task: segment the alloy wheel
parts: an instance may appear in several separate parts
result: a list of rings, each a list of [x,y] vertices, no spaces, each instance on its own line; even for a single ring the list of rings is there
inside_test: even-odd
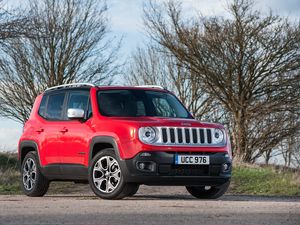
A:
[[[121,172],[120,167],[116,159],[111,156],[103,156],[94,164],[93,173],[93,182],[95,186],[96,186],[98,190],[104,193],[110,193],[114,191],[118,186],[120,182],[121,176]]]
[[[23,169],[23,182],[24,188],[28,191],[32,190],[36,182],[36,176],[37,172],[36,169],[36,165],[33,159],[32,158],[28,158],[24,164]]]

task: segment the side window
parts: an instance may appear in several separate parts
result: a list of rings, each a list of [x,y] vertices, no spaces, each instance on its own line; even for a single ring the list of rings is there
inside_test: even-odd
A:
[[[65,93],[58,93],[56,94],[50,94],[48,98],[48,102],[46,112],[46,117],[47,119],[56,120],[61,120],[62,118],[63,107],[65,95]]]
[[[89,100],[89,92],[81,91],[73,91],[75,92],[70,92],[69,97],[68,103],[67,105],[67,109],[72,108],[81,109],[85,111],[85,114],[89,116],[89,114],[87,113],[89,109],[88,110]]]
[[[38,110],[39,115],[43,117],[44,118],[46,118],[46,105],[48,97],[49,96],[46,96],[44,95],[40,104],[39,111]]]

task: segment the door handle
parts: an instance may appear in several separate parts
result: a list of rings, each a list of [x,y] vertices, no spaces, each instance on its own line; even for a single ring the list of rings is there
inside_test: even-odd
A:
[[[41,133],[45,130],[42,128],[40,128],[35,131],[40,134]]]
[[[65,128],[61,128],[63,129],[59,131],[62,133],[64,133],[68,132],[68,129],[64,127]]]

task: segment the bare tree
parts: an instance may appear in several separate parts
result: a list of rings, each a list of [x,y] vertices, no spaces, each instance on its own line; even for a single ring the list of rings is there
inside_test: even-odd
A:
[[[194,116],[200,119],[204,117],[209,117],[212,109],[212,97],[208,96],[203,90],[202,84],[197,80],[196,76],[181,63],[171,54],[159,48],[152,43],[148,45],[145,49],[139,48],[133,53],[131,62],[129,63],[128,76],[128,83],[132,85],[156,84],[164,87],[174,92]]]
[[[145,24],[151,38],[166,49],[192,73],[196,75],[198,80],[204,84],[206,92],[221,104],[223,109],[231,119],[231,131],[235,156],[247,162],[253,161],[266,151],[272,149],[284,139],[299,129],[299,122],[292,126],[286,126],[290,116],[300,116],[296,112],[299,107],[299,89],[300,79],[297,75],[300,69],[300,24],[294,24],[271,13],[265,17],[258,11],[254,11],[252,1],[244,0],[235,0],[228,8],[232,18],[208,18],[202,17],[185,20],[182,18],[181,7],[179,3],[171,1],[163,5],[157,5],[154,1],[145,9]]]
[[[293,147],[292,151],[293,153],[291,158],[291,162],[292,166],[296,167],[296,168],[300,169],[300,135],[298,134],[294,140],[293,144],[292,148]]]
[[[6,40],[19,37],[26,36],[30,33],[28,32],[29,28],[28,25],[29,19],[25,16],[19,15],[15,15],[14,12],[10,12],[4,8],[4,3],[3,5],[2,0],[0,0],[0,46]]]
[[[271,157],[275,155],[276,156],[278,155],[282,157],[284,162],[284,165],[288,167],[300,167],[300,129],[298,129],[298,130],[288,136],[280,142],[279,146],[278,146],[270,153]],[[289,119],[286,123],[287,128],[288,127],[293,126],[297,123],[299,123],[300,117],[300,108],[299,106],[297,116],[290,115]],[[267,157],[266,160],[268,160]]]
[[[10,118],[23,123],[27,120],[35,97],[48,87],[78,81],[92,82],[100,84],[106,84],[111,82],[111,77],[116,74],[118,67],[115,63],[116,55],[120,42],[117,40],[108,37],[108,21],[106,15],[107,7],[104,0],[34,0],[29,2],[28,16],[31,29],[31,37],[24,37],[7,40],[2,48],[2,56],[0,62],[0,115]]]

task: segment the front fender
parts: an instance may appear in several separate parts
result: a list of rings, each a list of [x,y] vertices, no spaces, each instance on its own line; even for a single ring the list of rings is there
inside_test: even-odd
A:
[[[110,136],[96,136],[91,139],[89,153],[89,163],[92,159],[92,152],[94,148],[95,144],[100,143],[105,143],[110,144],[112,145],[116,155],[119,158],[117,159],[123,160],[120,153],[119,146],[116,139],[114,137]]]

